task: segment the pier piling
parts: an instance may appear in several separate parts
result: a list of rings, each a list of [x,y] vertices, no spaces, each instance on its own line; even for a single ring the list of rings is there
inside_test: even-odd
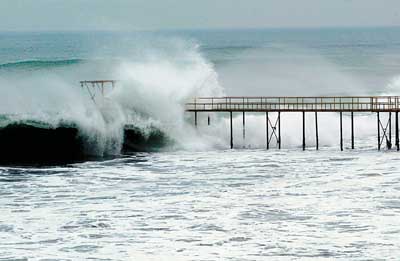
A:
[[[279,110],[278,115],[278,144],[280,150],[281,148],[281,113]]]
[[[355,148],[354,139],[354,114],[355,113],[351,112],[351,148],[353,149]]]
[[[342,120],[343,115],[342,114],[344,113],[340,112],[340,148],[342,152],[343,150],[343,118]]]
[[[270,140],[269,133],[269,116],[267,111],[266,114],[266,147],[268,151],[269,149],[269,144]]]
[[[392,145],[392,114],[393,113],[389,112],[389,124],[388,122],[389,128],[389,136],[388,149],[391,149]]]
[[[315,126],[316,142],[316,150],[319,150],[319,142],[318,127],[318,114],[319,113],[315,112]]]
[[[380,115],[378,111],[377,113],[377,126],[378,130],[377,132],[378,138],[377,136],[378,140],[378,150],[382,149],[381,148],[381,143],[380,128]]]
[[[242,121],[243,127],[243,143],[245,140],[246,135],[245,122],[245,111],[243,111],[243,120],[242,118],[243,123]]]
[[[400,151],[400,147],[399,134],[399,121],[398,112],[396,112],[395,115],[395,126],[396,124],[395,131],[395,135],[396,143],[397,151]]]
[[[230,146],[232,150],[233,148],[233,114],[232,116],[233,112],[231,110],[230,112]]]
[[[306,147],[306,143],[305,138],[306,134],[305,133],[305,111],[302,112],[303,126],[303,137],[302,142],[303,140],[302,145],[303,151],[305,151]]]

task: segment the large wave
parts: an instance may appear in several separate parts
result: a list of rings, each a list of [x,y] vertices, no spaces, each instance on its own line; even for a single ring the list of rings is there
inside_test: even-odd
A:
[[[184,104],[192,96],[224,95],[219,83],[213,65],[204,58],[195,44],[179,40],[175,42],[169,41],[163,50],[149,49],[139,57],[129,57],[114,59],[105,59],[89,60],[79,59],[44,61],[25,61],[0,65],[0,69],[10,70],[5,74],[0,74],[0,116],[0,129],[12,125],[14,130],[20,126],[26,128],[27,125],[35,128],[56,130],[68,126],[73,126],[79,131],[77,136],[82,143],[84,154],[90,156],[120,155],[121,151],[153,149],[158,146],[167,146],[175,148],[203,148],[211,145],[206,140],[198,138],[193,128],[185,120]],[[107,91],[104,96],[98,95],[94,103],[86,91],[80,87],[79,80],[105,79],[118,79],[115,89]],[[128,137],[129,143],[123,143]]]

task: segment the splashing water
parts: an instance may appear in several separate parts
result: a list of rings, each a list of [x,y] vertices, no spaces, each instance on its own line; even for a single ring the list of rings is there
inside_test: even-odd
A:
[[[7,63],[0,68],[0,114],[9,116],[12,121],[36,120],[48,124],[53,128],[67,123],[76,125],[84,137],[87,153],[97,155],[119,155],[123,142],[125,125],[133,125],[140,129],[143,134],[148,136],[155,126],[173,140],[173,149],[198,150],[213,148],[228,148],[228,137],[229,121],[223,115],[211,114],[199,114],[199,130],[193,129],[191,115],[184,112],[184,103],[196,96],[248,95],[316,95],[339,94],[356,95],[372,93],[362,85],[358,78],[314,50],[286,45],[275,45],[271,47],[244,49],[237,53],[234,61],[216,65],[205,58],[202,47],[194,41],[177,38],[158,39],[154,45],[148,44],[149,40],[142,40],[133,47],[134,51],[126,51],[126,56],[109,59],[72,59],[57,61],[27,61]],[[241,115],[234,115],[234,138],[236,147],[248,147],[261,148],[265,146],[265,116],[258,114],[247,114],[247,140],[241,139]],[[104,102],[94,105],[84,91],[79,88],[77,82],[90,76],[95,79],[109,78],[118,80],[117,88],[107,96]],[[282,115],[282,138],[284,147],[295,147],[301,144],[301,117],[294,113]],[[331,146],[337,143],[339,117],[334,113],[326,113],[320,119],[321,145]],[[356,118],[356,123],[365,126],[356,134],[361,138],[369,136],[373,133],[375,126],[373,117],[361,116]],[[314,145],[313,115],[307,115],[307,144]],[[378,94],[384,92],[396,93],[399,79],[395,77],[387,87],[373,92]],[[348,129],[349,121],[345,117],[345,137],[349,136]],[[211,119],[211,127],[204,123],[209,115]]]
[[[148,54],[139,59],[135,58],[114,61],[111,76],[118,80],[118,87],[105,98],[95,104],[91,101],[88,95],[74,83],[63,77],[65,73],[61,75],[49,72],[45,76],[37,74],[20,76],[18,71],[0,78],[0,93],[4,100],[0,107],[0,113],[10,116],[11,121],[25,121],[30,120],[47,123],[52,128],[68,123],[78,126],[80,133],[84,137],[87,153],[94,155],[116,155],[120,153],[123,142],[123,134],[125,125],[133,125],[146,135],[155,127],[159,129],[174,141],[174,145],[179,148],[192,148],[208,146],[205,141],[200,140],[189,125],[185,122],[184,105],[190,97],[199,96],[219,96],[224,93],[218,82],[217,75],[212,65],[203,58],[198,49],[198,45],[192,45],[177,43],[174,49],[181,48],[178,56],[171,57],[162,52],[146,50]],[[90,64],[79,64],[75,72],[87,66],[94,66]],[[173,53],[177,54],[176,49]]]

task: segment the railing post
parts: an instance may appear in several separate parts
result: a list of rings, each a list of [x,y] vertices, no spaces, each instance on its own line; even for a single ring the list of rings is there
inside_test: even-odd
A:
[[[354,108],[354,99],[352,96],[351,101],[351,109],[353,112]]]
[[[281,98],[279,96],[278,101],[278,108],[280,111],[281,102]]]

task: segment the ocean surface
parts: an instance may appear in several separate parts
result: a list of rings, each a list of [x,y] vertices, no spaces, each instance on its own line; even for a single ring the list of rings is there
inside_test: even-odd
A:
[[[0,32],[0,127],[22,122],[52,129],[69,122],[78,127],[90,160],[53,165],[0,165],[0,260],[224,260],[397,260],[400,255],[400,191],[399,152],[387,148],[377,151],[376,114],[355,114],[355,150],[350,150],[350,118],[344,114],[344,152],[339,149],[339,116],[334,113],[320,113],[320,151],[315,150],[314,117],[307,114],[307,151],[301,151],[301,113],[286,113],[282,115],[282,150],[265,148],[265,114],[247,114],[246,139],[242,138],[241,115],[234,115],[234,150],[229,149],[229,122],[225,115],[199,114],[199,128],[193,128],[193,115],[184,112],[184,103],[196,96],[227,95],[243,96],[304,95],[398,95],[400,91],[400,28],[331,28],[325,29],[212,30],[145,32]],[[171,141],[158,151],[121,155],[122,129],[127,123],[143,131],[145,137],[154,126]],[[93,102],[78,81],[95,79],[118,79],[116,89],[107,89],[105,97]],[[207,116],[211,118],[211,126],[207,125]],[[384,122],[389,115],[381,115]]]

